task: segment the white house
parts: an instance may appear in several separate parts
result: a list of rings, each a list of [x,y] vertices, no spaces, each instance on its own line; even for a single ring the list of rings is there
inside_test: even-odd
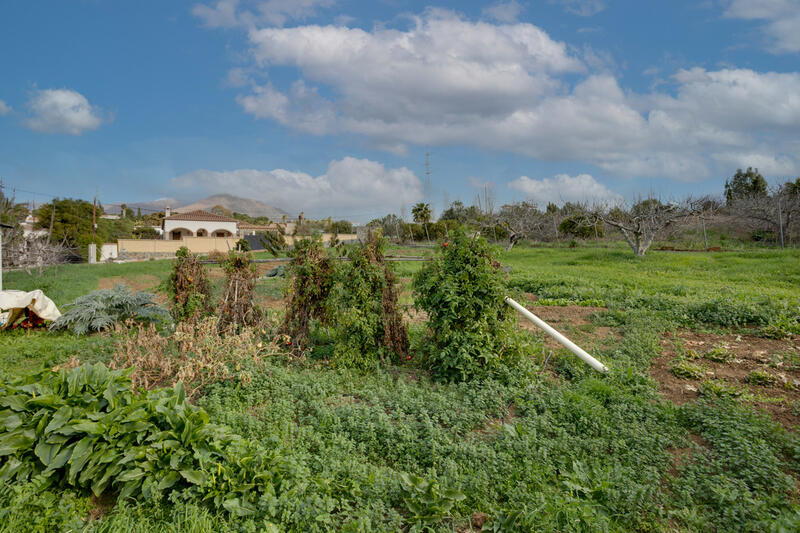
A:
[[[238,220],[203,210],[199,210],[172,215],[168,207],[162,222],[163,236],[164,240],[179,240],[184,237],[235,237],[238,233]]]

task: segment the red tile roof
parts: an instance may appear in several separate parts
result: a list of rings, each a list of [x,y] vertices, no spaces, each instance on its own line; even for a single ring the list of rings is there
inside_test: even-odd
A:
[[[203,210],[190,211],[190,212],[176,214],[165,218],[164,220],[185,221],[201,221],[224,222],[239,222],[238,220],[228,217],[216,214],[215,213]]]

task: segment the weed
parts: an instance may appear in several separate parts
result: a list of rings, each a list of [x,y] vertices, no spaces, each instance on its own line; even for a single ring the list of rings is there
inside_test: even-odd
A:
[[[687,379],[702,379],[706,373],[706,369],[703,367],[685,360],[678,360],[671,366],[670,370],[676,377]]]
[[[765,371],[757,370],[752,370],[748,375],[746,379],[747,382],[754,385],[764,386],[768,386],[773,385],[776,381],[776,377],[772,375]]]
[[[734,354],[730,350],[727,345],[719,345],[707,351],[703,355],[703,357],[711,361],[722,363],[726,363],[732,361],[734,358]]]

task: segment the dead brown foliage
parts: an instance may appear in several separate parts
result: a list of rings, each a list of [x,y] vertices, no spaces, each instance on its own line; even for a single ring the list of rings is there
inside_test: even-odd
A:
[[[178,251],[168,283],[168,290],[171,296],[173,316],[178,320],[196,319],[198,316],[212,314],[213,306],[211,299],[211,286],[205,269],[197,256],[183,248]]]
[[[258,271],[250,259],[250,255],[246,253],[231,252],[222,264],[226,274],[226,288],[219,306],[218,327],[222,330],[230,328],[234,331],[238,331],[242,327],[258,325],[263,319],[263,314],[253,302],[254,292],[258,275]]]
[[[251,377],[246,368],[251,364],[257,367],[264,364],[264,358],[279,352],[277,344],[264,341],[261,336],[265,331],[252,328],[243,328],[238,332],[230,331],[220,336],[216,318],[206,318],[195,322],[183,322],[178,324],[174,333],[168,336],[161,336],[152,325],[133,329],[119,340],[116,351],[109,365],[112,369],[134,368],[131,378],[134,386],[148,389],[171,386],[180,381],[184,383],[187,395],[190,399],[198,396],[203,387],[217,381],[236,379],[243,385],[249,384]]]
[[[398,297],[399,293],[394,272],[385,259],[381,248],[382,236],[380,231],[374,231],[369,234],[365,249],[366,255],[370,262],[377,265],[383,269],[385,280],[382,293],[383,346],[399,356],[404,357],[408,354],[409,340],[407,330],[398,307]]]

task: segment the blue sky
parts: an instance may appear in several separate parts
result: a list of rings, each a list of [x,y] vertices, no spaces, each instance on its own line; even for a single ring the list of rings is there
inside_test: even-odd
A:
[[[732,0],[650,2],[603,0],[552,0],[496,2],[421,2],[333,0],[256,0],[189,2],[85,0],[71,1],[4,2],[0,14],[0,175],[22,200],[46,201],[50,195],[91,198],[97,189],[101,202],[144,201],[167,197],[179,204],[220,192],[254,198],[291,212],[365,220],[428,199],[438,213],[446,201],[469,201],[489,182],[499,203],[528,199],[542,203],[572,200],[629,201],[637,195],[654,193],[664,197],[721,192],[724,181],[739,167],[756,166],[773,182],[800,175],[800,19],[798,0]],[[432,185],[425,189],[425,152],[430,152]]]

